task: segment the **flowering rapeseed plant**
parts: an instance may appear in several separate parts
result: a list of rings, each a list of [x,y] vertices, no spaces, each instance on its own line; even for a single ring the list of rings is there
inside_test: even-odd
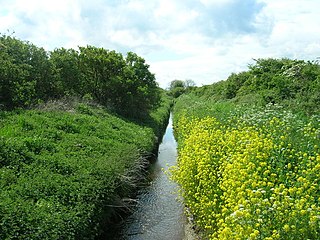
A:
[[[290,112],[276,109],[267,108],[261,111],[247,111],[241,114],[235,111],[230,117],[221,123],[215,117],[196,118],[181,116],[174,127],[180,143],[179,150],[178,165],[172,169],[173,179],[181,185],[181,193],[185,200],[186,205],[194,216],[196,223],[205,233],[209,239],[320,239],[320,204],[318,200],[320,195],[319,186],[320,182],[319,119],[315,117],[306,122]]]

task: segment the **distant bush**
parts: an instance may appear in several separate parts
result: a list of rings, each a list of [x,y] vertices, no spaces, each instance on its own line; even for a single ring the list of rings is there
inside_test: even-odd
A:
[[[168,89],[168,93],[171,97],[176,98],[177,98],[184,93],[186,93],[190,91],[196,87],[196,85],[194,81],[190,79],[188,79],[184,81],[182,80],[174,80],[170,82],[170,85]]]

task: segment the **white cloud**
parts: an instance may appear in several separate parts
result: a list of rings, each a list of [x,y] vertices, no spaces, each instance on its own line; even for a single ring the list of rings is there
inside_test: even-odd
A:
[[[315,59],[317,55],[320,55],[319,49],[313,48],[315,52],[311,53],[310,48],[319,44],[320,35],[319,24],[320,26],[319,12],[320,2],[316,0],[305,1],[293,0],[284,0],[282,1],[273,0],[269,1],[265,1],[269,3],[264,10],[265,14],[267,12],[273,18],[274,26],[272,31],[268,39],[266,49],[271,49],[275,52],[277,56],[282,56],[296,58],[311,59]]]
[[[44,1],[38,0],[28,1],[18,0],[6,5],[7,10],[12,21],[7,21],[6,28],[15,32],[18,37],[48,49],[52,49],[56,47],[60,47],[62,45],[66,47],[74,47],[85,42],[82,36],[81,25],[83,24],[80,15],[80,6],[76,1],[68,0]],[[0,15],[0,22],[5,21]],[[4,28],[1,28],[0,31],[3,32]]]
[[[17,37],[26,40],[50,50],[56,47],[75,47],[88,44],[115,50],[122,52],[133,51],[144,57],[151,66],[151,70],[155,72],[160,85],[165,88],[172,79],[193,79],[198,85],[211,83],[225,78],[232,72],[245,70],[248,63],[252,62],[252,58],[273,57],[287,57],[309,59],[313,60],[320,56],[320,19],[318,15],[320,4],[319,0],[310,0],[306,1],[294,0],[189,0],[182,1],[174,0],[154,0],[150,1],[136,0],[57,0],[53,1],[31,0],[16,0],[8,1],[0,0],[0,32],[7,33],[7,29],[14,31]]]

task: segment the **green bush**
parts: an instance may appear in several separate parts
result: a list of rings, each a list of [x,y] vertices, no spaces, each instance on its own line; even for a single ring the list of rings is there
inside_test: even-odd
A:
[[[249,104],[263,106],[270,103],[275,104],[279,104],[288,107],[292,110],[306,114],[311,115],[319,111],[320,101],[319,93],[320,81],[320,66],[318,62],[306,62],[301,60],[279,59],[273,59],[258,59],[255,64],[249,65],[249,70],[244,72],[236,73],[231,74],[225,81],[221,81],[213,84],[193,89],[190,93],[200,97],[202,101],[207,100],[215,102],[231,100],[240,104]]]
[[[34,105],[40,102],[67,97],[74,97],[86,98],[88,95],[93,100],[126,117],[145,117],[153,110],[159,106],[160,98],[160,90],[154,76],[149,70],[149,66],[143,58],[132,52],[128,52],[125,57],[120,53],[102,48],[91,46],[81,47],[77,50],[71,49],[58,48],[51,52],[47,52],[42,48],[37,47],[31,43],[17,39],[13,37],[4,35],[0,35],[0,108],[5,109],[26,108]]]
[[[64,111],[43,106],[43,110],[22,110],[15,112],[1,112],[0,129],[0,239],[93,239],[100,234],[103,228],[108,231],[108,222],[115,211],[115,206],[126,207],[122,199],[129,196],[137,185],[141,175],[141,170],[146,163],[146,158],[153,150],[157,142],[155,133],[159,134],[159,130],[168,117],[169,99],[164,98],[162,107],[153,111],[152,124],[143,123],[142,126],[111,114],[102,107],[94,107],[84,103],[77,104],[73,102],[74,108]]]

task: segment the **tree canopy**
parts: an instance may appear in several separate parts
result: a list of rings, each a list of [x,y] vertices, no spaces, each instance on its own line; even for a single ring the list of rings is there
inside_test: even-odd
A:
[[[202,95],[206,98],[210,98],[219,101],[230,100],[252,105],[279,104],[290,107],[290,108],[310,114],[318,112],[320,104],[320,66],[318,61],[309,61],[286,59],[288,58],[278,59],[269,58],[267,59],[257,59],[254,64],[249,65],[248,71],[232,74],[224,81],[222,81],[196,89],[193,92],[198,95]]]
[[[132,52],[127,53],[125,57],[120,53],[93,46],[80,47],[76,50],[72,49],[58,48],[50,52],[36,46],[29,42],[23,41],[10,36],[0,35],[0,107],[3,109],[12,109],[18,107],[28,107],[41,101],[60,98],[66,96],[76,96],[80,97],[89,96],[98,103],[106,106],[125,116],[139,116],[143,114],[156,106],[160,99],[160,91],[154,75],[149,70],[149,66],[143,58]]]
[[[196,85],[194,81],[190,79],[188,79],[184,81],[182,80],[174,80],[170,82],[169,87],[169,95],[170,95],[175,98],[179,97],[181,95],[190,89],[194,88]]]

